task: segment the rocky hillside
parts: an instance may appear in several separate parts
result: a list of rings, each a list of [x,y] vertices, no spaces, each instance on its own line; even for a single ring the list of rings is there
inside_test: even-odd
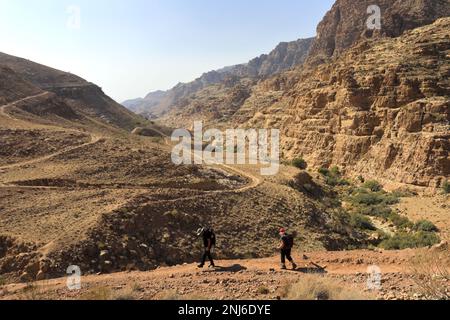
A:
[[[276,127],[281,129],[283,134],[282,143],[283,154],[285,158],[303,157],[312,165],[316,167],[337,165],[347,170],[349,174],[368,176],[427,187],[437,187],[450,175],[449,146],[450,96],[449,67],[450,41],[448,31],[450,27],[450,18],[444,18],[431,25],[413,30],[398,38],[391,39],[364,41],[332,62],[277,76],[258,85],[253,94],[233,117],[233,123],[238,126],[257,127]]]
[[[2,53],[0,53],[0,66],[2,69],[1,77],[15,77],[14,83],[10,84],[13,92],[23,92],[25,82],[28,88],[35,87],[31,90],[39,90],[53,92],[73,108],[94,117],[99,118],[105,122],[130,131],[145,121],[141,117],[137,116],[104,94],[101,88],[77,76],[64,72],[20,58]],[[22,82],[20,88],[17,82]]]
[[[145,115],[149,117],[159,116],[171,109],[182,108],[186,103],[185,101],[200,91],[214,85],[223,86],[228,86],[230,81],[234,83],[250,78],[252,79],[266,77],[285,71],[303,63],[307,57],[313,38],[307,39],[300,39],[296,41],[280,43],[271,53],[262,55],[245,64],[237,65],[205,73],[199,78],[189,83],[181,83],[170,90],[166,91],[158,91],[149,93],[145,98],[129,100],[122,103],[133,112]]]
[[[361,40],[376,37],[395,37],[399,36],[408,30],[433,23],[438,18],[450,16],[450,4],[448,0],[380,0],[375,2],[371,0],[337,0],[333,7],[326,15],[317,28],[317,36],[311,48],[310,54],[308,58],[308,62],[322,62],[328,58],[333,56],[337,56],[356,43]],[[368,17],[367,8],[375,4],[381,8],[381,30],[368,30],[366,23]]]
[[[202,119],[213,126],[275,127],[283,131],[282,145],[284,158],[304,157],[314,167],[339,165],[351,175],[359,175],[425,187],[436,188],[450,175],[448,154],[449,114],[448,52],[449,48],[448,27],[448,17],[432,24],[437,18],[450,15],[450,3],[446,1],[378,1],[382,11],[382,30],[373,32],[366,27],[368,1],[355,1],[338,0],[320,24],[306,63],[294,70],[287,71],[256,83],[239,81],[227,86],[223,84],[198,91],[161,117],[161,121],[175,127],[190,127],[194,120]]]
[[[0,65],[0,105],[2,105],[9,102],[18,100],[25,97],[35,95],[43,92],[38,88],[29,82],[25,80],[18,75],[12,70],[5,66]]]

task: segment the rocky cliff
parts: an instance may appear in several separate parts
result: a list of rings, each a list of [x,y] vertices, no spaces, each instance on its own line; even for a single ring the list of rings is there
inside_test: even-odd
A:
[[[315,67],[309,66],[297,71],[286,73],[263,82],[255,88],[252,95],[232,118],[235,126],[280,128],[283,134],[282,149],[285,158],[303,157],[314,167],[338,165],[351,175],[360,175],[427,187],[438,187],[450,174],[450,161],[448,153],[450,149],[450,66],[449,62],[450,54],[450,18],[444,18],[431,25],[406,32],[403,36],[393,39],[366,40],[331,62]]]
[[[450,4],[448,0],[379,0],[375,1],[371,0],[338,0],[324,18],[317,28],[317,36],[311,48],[308,62],[320,63],[333,56],[337,56],[356,43],[361,40],[376,37],[395,37],[399,36],[408,30],[433,23],[438,18],[450,16]],[[369,17],[368,8],[372,5],[377,5],[381,10],[381,30],[371,30],[367,28],[367,21]]]

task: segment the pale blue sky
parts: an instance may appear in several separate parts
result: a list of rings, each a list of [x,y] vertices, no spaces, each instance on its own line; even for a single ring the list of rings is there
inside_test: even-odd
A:
[[[271,50],[281,41],[288,41],[314,36],[318,22],[331,7],[334,0],[123,0],[0,0],[0,52],[19,56],[63,70],[69,71],[101,86],[106,93],[118,101],[143,96],[150,91],[169,88],[180,82],[188,82],[198,77],[204,72],[230,65],[242,63]],[[70,19],[70,6],[80,7],[80,28],[67,26]]]

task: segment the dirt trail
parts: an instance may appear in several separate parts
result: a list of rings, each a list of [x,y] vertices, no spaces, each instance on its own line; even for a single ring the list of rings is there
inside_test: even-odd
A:
[[[6,109],[14,106],[19,103],[23,102],[37,98],[46,96],[50,94],[49,92],[45,92],[32,96],[26,97],[21,99],[7,104],[2,106],[0,106],[0,115],[14,121],[23,121],[18,119],[17,119],[12,116],[5,111],[7,111]]]
[[[55,157],[72,151],[84,148],[97,143],[102,139],[105,138],[99,135],[90,134],[91,138],[89,142],[76,146],[69,147],[47,155],[33,159],[3,166],[0,167],[1,170],[17,168],[28,165],[36,164],[45,161],[50,160]],[[242,176],[248,179],[249,183],[240,188],[232,190],[224,190],[206,191],[206,193],[214,194],[221,193],[227,193],[231,192],[238,193],[244,192],[257,187],[262,183],[262,180],[258,177],[235,167],[223,164],[215,164],[214,166],[230,173]],[[18,119],[7,113],[7,109],[14,106],[19,103],[37,98],[46,96],[50,94],[49,92],[44,92],[39,94],[21,99],[7,104],[0,107],[0,115],[1,115],[15,122],[28,122],[24,120]],[[7,188],[16,187],[34,189],[48,188],[49,189],[57,189],[60,187],[36,186],[16,186],[8,184],[0,183],[0,188]],[[165,144],[169,147],[171,144],[170,138],[165,134],[156,128],[155,131],[161,135],[164,139]],[[87,133],[75,130],[69,130],[78,133],[86,134]],[[94,119],[89,119],[92,121],[99,122]]]
[[[69,147],[48,155],[33,159],[0,167],[0,170],[15,168],[23,166],[37,163],[48,160],[55,157],[65,153],[69,152],[89,146],[97,143],[103,138],[100,136],[91,134],[91,139],[89,142],[76,146]],[[44,92],[37,95],[32,96],[21,99],[7,104],[0,107],[0,115],[4,116],[11,120],[19,122],[29,122],[19,119],[18,119],[7,113],[6,109],[14,106],[19,103],[23,102],[37,98],[46,96],[50,94],[49,92]],[[85,134],[85,132],[74,130],[66,130],[68,131]]]
[[[30,160],[22,162],[12,164],[0,167],[0,170],[15,168],[33,164],[45,161],[60,155],[95,144],[99,142],[102,138],[103,137],[91,135],[91,141],[80,145],[67,148],[61,150],[57,152],[44,156]]]
[[[153,271],[143,272],[125,272],[101,275],[88,275],[82,277],[82,289],[78,291],[69,291],[66,286],[67,277],[33,283],[35,294],[44,299],[98,299],[98,292],[108,293],[107,298],[113,299],[125,296],[140,299],[277,299],[288,284],[305,281],[308,277],[316,277],[340,283],[347,290],[355,290],[369,299],[382,298],[417,299],[418,289],[415,285],[412,272],[408,267],[409,262],[419,251],[410,250],[400,251],[371,251],[359,250],[343,252],[309,252],[306,260],[300,253],[293,256],[299,266],[297,271],[283,271],[279,269],[279,257],[274,257],[263,259],[218,261],[215,269],[198,269],[195,264],[187,264],[170,267],[163,267]],[[376,292],[367,292],[368,266],[377,265],[382,271],[382,288]],[[27,284],[13,284],[5,287],[3,297],[0,293],[0,299],[26,299]],[[326,266],[326,269],[320,269],[317,265]]]

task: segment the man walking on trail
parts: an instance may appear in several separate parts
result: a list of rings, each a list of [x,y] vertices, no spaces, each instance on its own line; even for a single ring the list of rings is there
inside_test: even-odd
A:
[[[280,232],[281,242],[279,247],[281,255],[281,267],[282,271],[287,269],[286,264],[286,258],[292,265],[292,269],[295,270],[297,269],[297,265],[294,262],[291,256],[291,252],[294,245],[294,237],[291,235],[287,234],[285,229],[281,227]]]
[[[203,240],[204,247],[205,249],[203,254],[201,263],[198,266],[198,268],[203,268],[207,259],[209,259],[210,263],[210,268],[214,268],[215,266],[214,261],[212,257],[211,250],[215,247],[216,243],[216,237],[213,229],[211,228],[202,228],[198,230],[197,234],[198,236],[202,236]]]

